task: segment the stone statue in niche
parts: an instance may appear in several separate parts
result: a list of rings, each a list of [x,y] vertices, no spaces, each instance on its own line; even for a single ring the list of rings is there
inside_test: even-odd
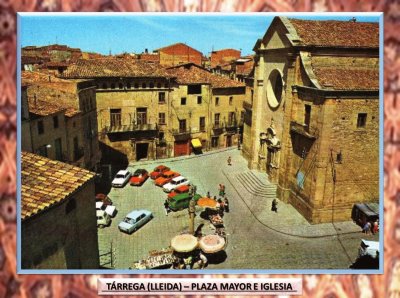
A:
[[[268,150],[267,166],[271,168],[279,168],[279,155],[281,147],[281,142],[279,138],[277,136],[274,125],[274,121],[272,118],[271,121],[270,127],[267,128],[266,139],[267,150]]]

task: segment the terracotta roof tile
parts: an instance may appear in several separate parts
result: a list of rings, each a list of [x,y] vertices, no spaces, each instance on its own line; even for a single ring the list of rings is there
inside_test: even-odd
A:
[[[62,77],[67,78],[85,78],[108,77],[168,77],[168,73],[157,64],[134,59],[112,58],[100,58],[96,59],[79,60],[74,64],[69,66],[67,70],[63,73]]]
[[[300,39],[300,45],[309,46],[340,47],[371,48],[379,48],[379,23],[373,23],[346,21],[321,21],[309,20],[289,19],[290,23],[292,24],[301,40]]]
[[[46,210],[59,202],[63,201],[93,178],[95,174],[84,169],[69,165],[58,161],[54,161],[44,157],[30,153],[22,152],[22,161],[21,174],[22,178],[21,197],[21,218],[24,220],[34,215]],[[55,178],[55,174],[61,174]]]
[[[338,57],[316,57],[311,57],[311,62],[312,68],[320,85],[325,89],[344,90],[379,90],[379,59],[377,58]]]
[[[210,84],[214,88],[220,88],[241,87],[245,87],[245,84],[238,81],[232,80],[226,77],[214,74],[194,64],[190,63],[188,64],[182,65],[175,67],[168,68],[169,73],[177,77],[177,82],[180,84]]]

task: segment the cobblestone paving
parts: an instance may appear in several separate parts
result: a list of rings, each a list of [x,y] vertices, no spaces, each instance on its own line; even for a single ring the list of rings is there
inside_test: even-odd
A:
[[[365,235],[360,232],[331,236],[335,230],[330,224],[310,225],[289,205],[279,203],[279,213],[269,212],[270,204],[253,202],[258,198],[246,195],[233,177],[235,173],[247,170],[246,162],[240,155],[240,151],[233,149],[194,157],[171,159],[160,161],[145,161],[131,165],[130,169],[144,168],[150,171],[157,165],[163,164],[189,178],[197,187],[197,192],[204,196],[209,190],[212,196],[217,195],[219,182],[226,185],[226,192],[230,202],[231,212],[224,215],[225,226],[228,234],[227,258],[223,261],[208,265],[208,269],[347,269],[356,257],[360,240],[364,238],[378,241],[379,235]],[[149,251],[169,247],[171,237],[188,230],[188,210],[171,213],[166,217],[163,205],[166,194],[149,179],[142,187],[133,187],[128,185],[121,189],[112,189],[109,195],[119,211],[109,228],[99,229],[99,241],[100,251],[106,251],[112,245],[115,250],[114,264],[117,269],[128,269],[135,261],[145,258]],[[146,209],[152,211],[155,218],[130,236],[120,232],[117,226],[127,213],[135,209]],[[350,222],[338,224],[339,229],[344,232],[362,230]],[[208,228],[209,223],[196,216],[195,227],[202,223]],[[228,166],[226,161],[228,156],[232,156],[232,166]]]

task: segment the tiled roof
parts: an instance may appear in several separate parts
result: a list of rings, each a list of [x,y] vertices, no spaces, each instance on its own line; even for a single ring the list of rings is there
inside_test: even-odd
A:
[[[100,58],[96,59],[79,60],[74,64],[69,66],[67,70],[63,73],[62,77],[67,78],[86,78],[109,77],[164,77],[168,76],[167,72],[158,65],[153,63],[147,63],[147,62],[134,59],[112,58]]]
[[[42,100],[33,98],[32,97],[28,97],[29,112],[35,115],[40,116],[46,116],[54,114],[63,111],[65,111],[65,116],[69,117],[73,117],[81,112],[70,106],[63,106],[63,105]]]
[[[191,63],[187,64],[174,67],[168,68],[168,71],[173,75],[177,77],[177,82],[180,84],[210,84],[214,88],[220,88],[241,87],[245,87],[245,84],[238,81],[232,80],[226,77],[214,74],[202,68]]]
[[[195,53],[202,56],[202,53],[199,51],[183,43],[177,43],[157,49],[155,51],[159,52],[163,52],[169,54],[180,55],[193,54]]]
[[[21,174],[22,178],[21,203],[21,218],[24,220],[31,217],[52,207],[66,199],[82,187],[96,175],[87,170],[64,163],[46,158],[32,153],[22,152],[22,159]]]
[[[310,20],[288,19],[296,31],[298,36],[300,37],[300,45],[307,46],[339,47],[368,48],[379,48],[379,23],[371,23],[352,21],[320,21]]]
[[[338,57],[311,57],[311,63],[312,69],[318,82],[323,89],[344,90],[379,90],[379,59],[377,58]]]

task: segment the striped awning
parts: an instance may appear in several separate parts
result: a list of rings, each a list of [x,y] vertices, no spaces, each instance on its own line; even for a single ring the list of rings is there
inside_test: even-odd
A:
[[[195,139],[193,139],[192,138],[191,143],[194,148],[201,148],[202,146],[202,145],[201,141],[197,138]]]

